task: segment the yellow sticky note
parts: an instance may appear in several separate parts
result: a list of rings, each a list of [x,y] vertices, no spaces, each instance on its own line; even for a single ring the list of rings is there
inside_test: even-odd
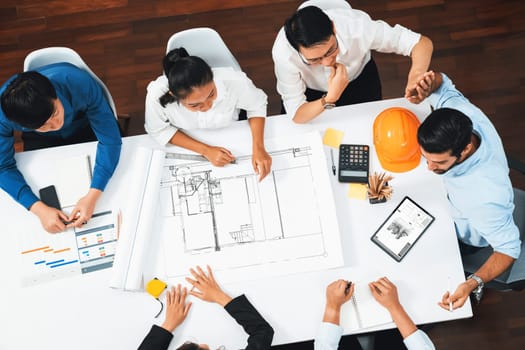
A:
[[[367,196],[367,186],[366,184],[356,183],[350,183],[349,186],[348,197],[351,198],[362,200],[366,200]]]
[[[335,148],[339,148],[339,146],[343,140],[344,132],[342,131],[330,128],[327,128],[324,134],[323,139],[323,144],[327,145],[327,146]]]

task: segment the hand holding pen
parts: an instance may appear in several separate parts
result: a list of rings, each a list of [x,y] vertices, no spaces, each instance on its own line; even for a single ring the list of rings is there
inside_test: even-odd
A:
[[[326,289],[326,299],[325,312],[323,317],[323,321],[336,324],[339,324],[340,314],[340,310],[343,304],[351,299],[354,291],[354,285],[350,282],[346,280],[340,279],[335,281],[328,285]]]

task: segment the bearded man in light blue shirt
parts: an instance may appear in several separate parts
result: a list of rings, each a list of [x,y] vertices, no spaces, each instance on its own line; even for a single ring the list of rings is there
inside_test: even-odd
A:
[[[448,77],[441,73],[427,72],[419,78],[418,91],[422,96],[427,96],[434,110],[419,127],[418,139],[423,155],[427,161],[429,170],[442,175],[454,222],[457,235],[462,247],[462,254],[484,247],[491,246],[493,251],[489,258],[450,295],[446,292],[440,305],[447,310],[451,301],[454,308],[462,307],[472,291],[479,303],[483,285],[506,271],[520,255],[521,245],[519,230],[513,220],[513,191],[509,176],[509,171],[501,139],[496,130],[486,115],[459,92]]]

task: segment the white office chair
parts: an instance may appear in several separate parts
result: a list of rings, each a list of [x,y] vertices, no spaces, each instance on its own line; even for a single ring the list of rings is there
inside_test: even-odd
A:
[[[124,131],[126,133],[129,126],[129,115],[123,115],[119,116],[117,113],[114,101],[107,87],[102,81],[89,67],[83,60],[78,53],[71,49],[66,47],[49,47],[33,51],[27,55],[24,61],[24,71],[34,70],[42,66],[43,66],[55,63],[65,62],[70,63],[88,72],[100,85],[103,89],[107,100],[113,112],[116,119],[123,119],[125,124]]]
[[[308,0],[310,1],[306,1],[300,5],[298,9],[300,9],[307,6],[315,6],[323,10],[340,8],[341,9],[351,9],[350,5],[347,1],[343,0]]]
[[[202,27],[204,28],[195,28],[186,30],[173,34],[168,41],[166,53],[167,53],[176,48],[184,47],[190,55],[198,56],[208,63],[212,67],[231,67],[237,71],[241,71],[241,67],[218,33],[214,29]]]

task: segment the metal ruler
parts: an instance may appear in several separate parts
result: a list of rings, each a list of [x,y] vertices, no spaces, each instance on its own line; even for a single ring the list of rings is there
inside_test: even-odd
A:
[[[201,155],[192,154],[178,153],[166,153],[166,154],[165,158],[172,159],[190,160],[208,162],[208,159]]]

